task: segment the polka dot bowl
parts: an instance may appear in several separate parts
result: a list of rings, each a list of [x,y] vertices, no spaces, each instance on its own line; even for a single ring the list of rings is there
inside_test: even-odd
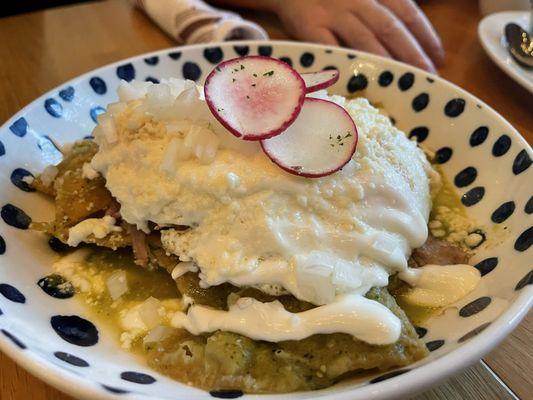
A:
[[[500,342],[519,322],[531,306],[533,296],[531,262],[533,195],[532,149],[515,129],[487,105],[454,85],[428,73],[400,63],[352,50],[289,42],[234,42],[217,45],[182,47],[135,57],[92,71],[49,92],[26,107],[0,129],[0,349],[34,374],[71,395],[88,399],[170,399],[247,398],[304,399],[318,397],[330,399],[381,399],[402,396],[422,389],[476,361]],[[414,365],[384,374],[345,381],[325,390],[284,395],[244,395],[237,391],[207,392],[180,384],[149,369],[136,357],[120,350],[111,333],[90,318],[72,293],[59,297],[43,277],[48,276],[58,245],[27,229],[31,219],[44,220],[51,218],[52,205],[28,186],[27,177],[37,174],[48,165],[58,163],[62,156],[56,145],[90,136],[96,117],[115,97],[115,91],[120,79],[158,80],[167,77],[184,77],[201,82],[217,62],[244,54],[257,54],[278,57],[301,71],[311,71],[334,67],[341,71],[341,78],[331,91],[346,95],[362,95],[383,106],[393,122],[410,136],[435,151],[435,158],[455,186],[469,214],[487,228],[487,235],[496,239],[479,246],[472,261],[482,274],[482,284],[456,307],[416,329],[431,352],[429,357]]]

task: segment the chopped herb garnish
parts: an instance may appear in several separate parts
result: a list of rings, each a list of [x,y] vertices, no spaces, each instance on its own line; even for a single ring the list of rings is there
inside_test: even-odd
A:
[[[221,70],[219,66],[218,66],[214,69],[218,72],[222,71]]]
[[[254,75],[252,76],[257,77],[257,74],[255,73],[252,74]]]
[[[245,97],[248,99],[250,99],[250,96],[248,95]]]
[[[232,82],[235,82],[236,80],[236,78],[232,78]]]
[[[331,133],[329,136],[330,142],[330,147],[340,146],[344,146],[345,142],[345,139],[349,139],[348,138],[353,136],[350,131],[346,131],[348,132],[344,135],[339,134],[334,137]]]
[[[253,87],[257,86],[256,85],[255,83],[250,85]]]
[[[292,169],[298,172],[299,172],[304,168],[301,166],[295,165],[297,166],[291,166]]]
[[[273,70],[266,72],[262,75],[265,76],[271,76],[275,73],[274,72]]]
[[[241,64],[240,67],[241,70],[245,69],[244,65]]]

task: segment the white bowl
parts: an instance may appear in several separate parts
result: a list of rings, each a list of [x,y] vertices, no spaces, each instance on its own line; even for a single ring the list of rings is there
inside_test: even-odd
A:
[[[136,357],[120,350],[116,342],[106,330],[93,320],[99,334],[98,342],[91,346],[81,346],[64,341],[50,325],[53,315],[79,315],[88,319],[83,307],[74,299],[58,299],[48,296],[36,283],[48,274],[55,255],[42,235],[23,229],[28,224],[21,209],[36,221],[50,218],[53,206],[40,195],[30,192],[22,179],[27,173],[38,174],[47,164],[59,162],[60,155],[53,143],[65,143],[89,135],[95,124],[93,118],[107,103],[114,101],[119,78],[156,79],[174,76],[202,80],[217,62],[245,53],[271,55],[291,61],[298,70],[311,71],[335,65],[341,72],[341,78],[332,91],[343,94],[363,95],[382,104],[398,126],[436,152],[444,171],[451,179],[468,167],[457,189],[471,216],[487,229],[487,235],[500,242],[494,247],[480,246],[472,261],[484,274],[479,288],[455,308],[430,321],[423,338],[432,351],[429,357],[413,365],[391,373],[345,381],[328,389],[284,395],[245,395],[241,398],[303,399],[319,397],[329,399],[382,399],[402,396],[421,390],[475,362],[494,347],[515,327],[530,308],[532,301],[531,245],[533,240],[532,216],[533,204],[531,148],[513,127],[487,105],[449,82],[407,65],[361,52],[312,44],[284,42],[235,42],[168,49],[128,59],[90,72],[51,91],[24,108],[0,129],[0,238],[0,349],[41,379],[74,396],[89,399],[123,398],[128,399],[211,399],[212,394],[180,384],[149,369]],[[142,375],[123,374],[127,370],[155,377],[154,382]]]

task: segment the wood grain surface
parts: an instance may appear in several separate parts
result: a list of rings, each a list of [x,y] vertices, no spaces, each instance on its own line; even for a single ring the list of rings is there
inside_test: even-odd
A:
[[[44,92],[76,76],[108,63],[145,52],[175,46],[174,42],[166,36],[143,15],[124,0],[115,0],[65,7],[0,19],[0,124],[22,107]],[[434,24],[442,39],[447,53],[446,63],[439,71],[440,75],[477,96],[494,108],[519,130],[529,143],[533,143],[533,96],[509,78],[493,64],[480,47],[477,37],[477,25],[480,19],[476,1],[471,0],[421,1],[421,6]],[[533,318],[531,312],[518,328],[494,351],[481,362],[434,388],[415,397],[416,400],[467,399],[533,399],[533,386],[530,378],[533,368]],[[30,375],[0,352],[0,400],[65,400],[72,399]],[[286,33],[273,15],[243,12],[244,16],[263,25],[273,39],[288,39]]]

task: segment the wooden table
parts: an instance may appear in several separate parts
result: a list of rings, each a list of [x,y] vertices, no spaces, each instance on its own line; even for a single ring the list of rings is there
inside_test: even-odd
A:
[[[42,93],[80,74],[105,64],[142,53],[176,45],[144,16],[125,1],[117,0],[84,4],[0,19],[0,124]],[[509,78],[492,63],[480,47],[476,34],[479,18],[476,1],[469,0],[431,0],[422,3],[422,8],[433,22],[443,41],[447,54],[446,65],[438,71],[445,78],[457,84],[485,101],[503,115],[532,143],[533,139],[532,95]],[[419,400],[428,399],[533,399],[533,385],[530,379],[533,369],[533,317],[531,313],[506,341],[479,363],[435,388],[415,397]],[[30,399],[65,400],[70,398],[30,375],[0,352],[0,400]],[[288,39],[275,16],[255,13],[244,13],[246,17],[262,24],[273,39]]]

